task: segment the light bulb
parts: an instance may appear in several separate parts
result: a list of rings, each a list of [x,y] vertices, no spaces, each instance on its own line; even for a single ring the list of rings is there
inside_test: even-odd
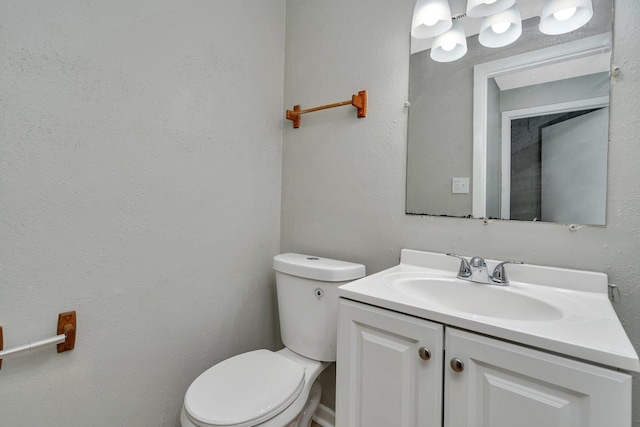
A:
[[[571,7],[569,8],[563,9],[554,13],[553,14],[554,18],[559,21],[565,21],[571,18],[576,13],[577,9],[576,7]]]
[[[492,31],[497,34],[502,34],[506,32],[511,26],[511,22],[499,22],[501,23],[496,23],[492,25],[491,26]]]
[[[438,21],[438,18],[436,14],[428,13],[426,13],[424,19],[423,23],[427,26],[431,26],[435,25]]]
[[[452,24],[450,8],[447,0],[417,0],[414,9],[411,27],[411,32],[413,37],[421,39],[428,39],[443,34],[451,28]]]
[[[453,20],[451,29],[445,33],[438,36],[433,40],[433,44],[430,56],[434,61],[441,62],[451,62],[460,58],[466,54],[467,50],[467,42],[462,25],[459,20]]]
[[[456,48],[456,42],[453,40],[446,40],[441,46],[441,48],[445,51],[449,52]]]

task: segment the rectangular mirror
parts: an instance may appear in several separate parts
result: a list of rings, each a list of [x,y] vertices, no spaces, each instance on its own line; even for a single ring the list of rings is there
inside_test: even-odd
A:
[[[605,225],[606,191],[612,12],[612,0],[593,0],[594,16],[585,27],[568,34],[549,36],[538,32],[538,16],[523,21],[523,33],[518,41],[504,48],[490,49],[480,45],[475,35],[467,39],[469,50],[463,58],[451,63],[436,63],[429,56],[429,50],[413,51],[410,62],[410,108],[409,112],[406,213],[413,214]]]

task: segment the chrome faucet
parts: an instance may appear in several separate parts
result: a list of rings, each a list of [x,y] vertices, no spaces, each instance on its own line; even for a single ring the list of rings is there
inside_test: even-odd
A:
[[[491,275],[489,275],[486,263],[484,259],[478,256],[474,256],[468,262],[466,258],[459,255],[449,253],[445,255],[459,258],[461,262],[458,273],[457,278],[481,284],[489,284],[501,286],[508,286],[509,283],[504,265],[509,263],[520,264],[524,264],[520,261],[505,261],[498,264]]]

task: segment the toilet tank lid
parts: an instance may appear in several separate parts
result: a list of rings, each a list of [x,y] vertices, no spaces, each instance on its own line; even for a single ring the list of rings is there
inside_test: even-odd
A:
[[[365,276],[365,266],[361,264],[308,255],[292,253],[287,253],[274,256],[273,265],[274,270],[291,275],[316,280],[334,282],[338,282],[354,280]]]

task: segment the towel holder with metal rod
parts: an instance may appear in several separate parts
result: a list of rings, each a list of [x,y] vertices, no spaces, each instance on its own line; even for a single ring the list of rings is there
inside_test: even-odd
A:
[[[357,111],[357,117],[362,118],[366,117],[367,111],[367,90],[362,90],[356,94],[352,95],[352,99],[331,104],[310,108],[303,110],[300,109],[300,105],[295,105],[293,110],[286,110],[286,119],[293,121],[293,128],[300,128],[300,115],[326,109],[349,105],[356,107]]]
[[[14,347],[3,351],[3,333],[1,325],[0,327],[0,369],[2,365],[2,359],[7,356],[32,350],[57,343],[57,353],[73,350],[75,346],[76,330],[76,311],[69,311],[71,312],[60,313],[58,318],[57,335],[53,337],[43,339],[20,346]]]

